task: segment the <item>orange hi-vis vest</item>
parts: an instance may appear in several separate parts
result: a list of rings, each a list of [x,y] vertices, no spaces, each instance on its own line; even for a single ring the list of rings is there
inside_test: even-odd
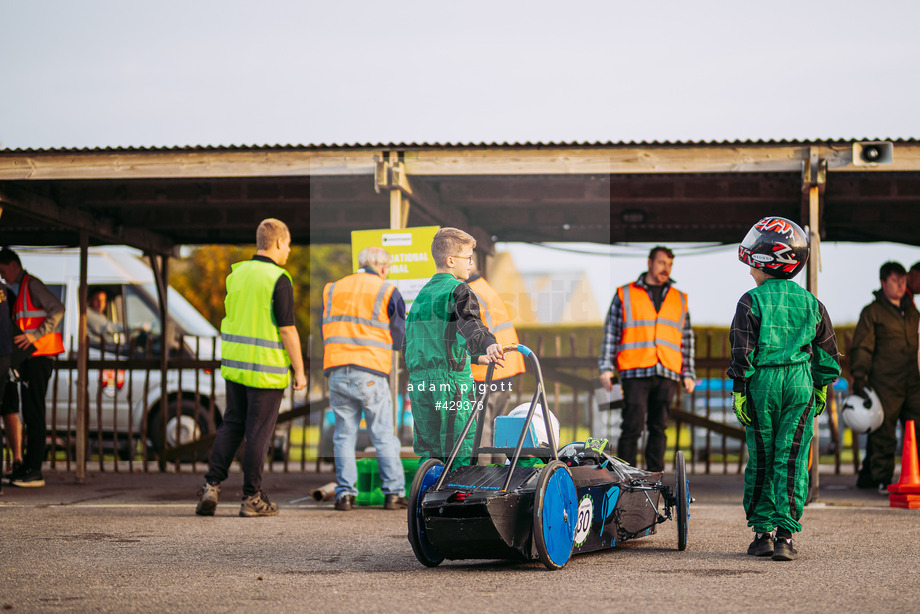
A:
[[[28,274],[24,274],[20,286],[20,291],[14,306],[14,318],[22,332],[34,334],[43,324],[47,316],[47,311],[36,305],[32,302],[29,290],[29,282],[32,277]],[[60,327],[55,331],[35,340],[34,344],[35,350],[31,356],[50,356],[62,354],[65,350]]]
[[[506,305],[499,295],[483,278],[479,278],[468,284],[475,294],[480,305],[480,317],[500,345],[519,344],[519,339],[511,321]],[[498,380],[510,377],[525,372],[524,356],[518,352],[505,353],[504,366],[496,365],[493,375],[493,380]],[[488,365],[471,364],[471,370],[474,381],[481,382],[485,381]]]
[[[364,272],[359,272],[325,285],[323,293],[322,331],[324,347],[323,370],[352,364],[389,375],[392,363],[392,335],[390,329],[390,319],[387,308],[395,286],[387,283],[377,275]]]
[[[659,311],[657,313],[652,301],[645,289],[634,282],[618,288],[617,292],[622,305],[623,319],[622,335],[616,358],[618,371],[653,367],[659,362],[670,371],[680,374],[682,367],[682,331],[688,311],[687,295],[673,287],[668,288]]]

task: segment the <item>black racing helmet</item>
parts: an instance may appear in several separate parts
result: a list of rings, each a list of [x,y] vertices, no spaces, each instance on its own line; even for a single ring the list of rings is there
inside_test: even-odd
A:
[[[806,235],[802,228],[787,218],[772,216],[763,218],[754,225],[744,238],[738,249],[739,260],[750,267],[763,269],[772,276],[784,279],[792,279],[804,268],[809,256],[809,247]]]

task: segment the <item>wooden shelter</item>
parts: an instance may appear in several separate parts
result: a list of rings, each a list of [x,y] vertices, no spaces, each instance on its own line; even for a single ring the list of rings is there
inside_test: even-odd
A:
[[[180,244],[251,244],[257,223],[266,217],[277,217],[288,223],[295,243],[348,243],[352,230],[430,225],[462,227],[477,237],[479,250],[491,254],[495,241],[669,242],[682,241],[737,243],[756,220],[767,214],[787,216],[810,228],[813,248],[820,239],[839,241],[892,241],[920,246],[920,140],[869,141],[829,140],[813,141],[548,144],[414,144],[22,150],[0,150],[0,242],[10,245],[63,245],[126,244],[150,252],[160,288],[165,288],[168,259]],[[816,257],[809,264],[809,288],[817,293]],[[80,380],[85,383],[85,351]],[[79,338],[85,339],[84,317]]]
[[[854,164],[855,141],[466,145],[367,145],[339,146],[54,150],[0,150],[0,232],[7,244],[78,245],[81,230],[88,233],[90,243],[128,244],[155,253],[170,253],[177,244],[250,243],[255,223],[270,214],[289,223],[296,243],[346,243],[351,230],[436,224],[458,226],[472,231],[487,252],[494,241],[588,241],[593,242],[690,241],[736,242],[763,213],[783,215],[821,229],[822,239],[840,241],[892,241],[920,245],[920,233],[913,231],[920,205],[920,141],[890,141],[890,162]],[[817,189],[817,224],[808,218],[811,188]]]

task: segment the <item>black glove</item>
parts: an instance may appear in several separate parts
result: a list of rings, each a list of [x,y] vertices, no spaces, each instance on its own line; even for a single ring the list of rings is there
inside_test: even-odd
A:
[[[867,383],[865,377],[854,377],[852,387],[852,393],[861,397],[866,401],[869,401],[869,395],[865,392],[865,388]]]

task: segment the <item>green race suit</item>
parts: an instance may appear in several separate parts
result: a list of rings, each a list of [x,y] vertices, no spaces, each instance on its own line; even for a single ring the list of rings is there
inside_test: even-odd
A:
[[[800,522],[808,487],[807,467],[814,420],[814,388],[820,388],[833,382],[840,374],[837,346],[833,326],[823,304],[792,280],[768,278],[764,283],[742,296],[738,303],[731,330],[731,363],[727,373],[734,381],[734,391],[746,393],[751,425],[745,429],[749,458],[745,473],[744,507],[749,526],[761,534],[781,527],[792,532],[802,531]]]
[[[282,343],[280,333],[272,312],[272,296],[276,282],[283,275],[290,276],[282,267],[256,259],[232,264],[232,272],[226,279],[227,295],[225,302],[226,315],[221,324],[221,375],[226,380],[254,388],[273,389],[286,388],[290,382],[290,359]]]
[[[475,397],[475,386],[470,369],[470,354],[474,357],[484,354],[486,347],[497,342],[478,317],[479,305],[469,286],[447,273],[437,273],[423,288],[413,303],[407,317],[405,358],[409,376],[408,388],[414,419],[414,450],[422,459],[431,458],[447,459],[473,408]],[[469,464],[475,432],[475,422],[463,442],[457,457],[457,464]]]

